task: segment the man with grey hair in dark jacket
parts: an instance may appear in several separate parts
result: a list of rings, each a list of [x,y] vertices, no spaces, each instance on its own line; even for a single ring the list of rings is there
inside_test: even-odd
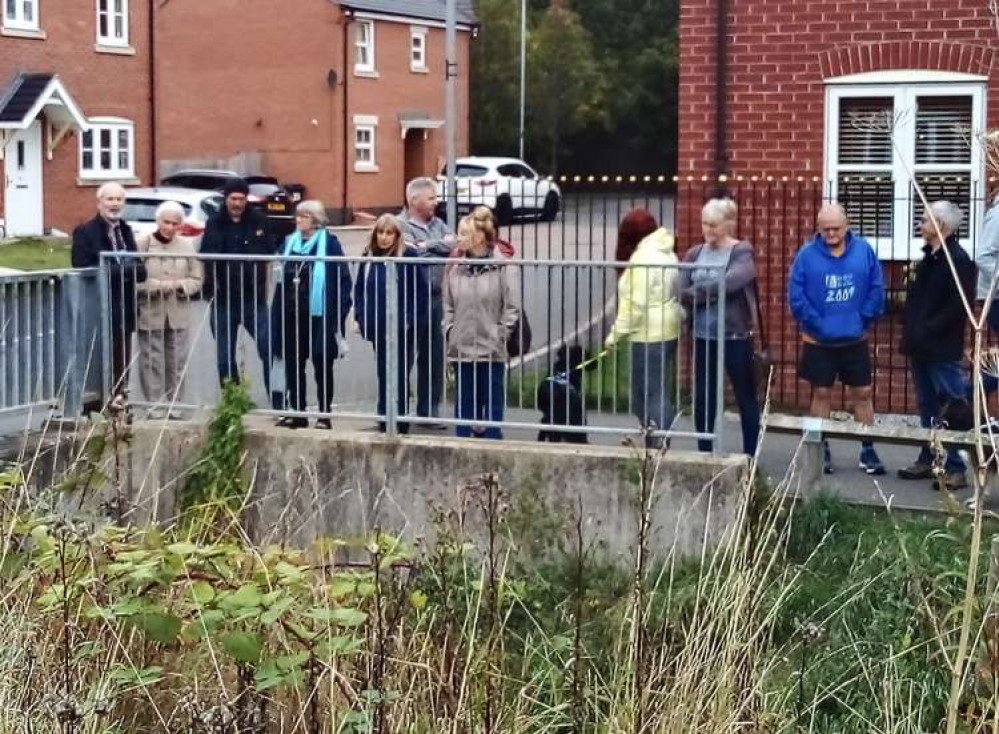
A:
[[[443,392],[445,364],[444,355],[442,284],[444,265],[424,266],[429,298],[421,298],[420,302],[428,304],[417,317],[416,330],[417,416],[438,418]],[[422,177],[411,180],[406,187],[407,208],[397,217],[406,245],[415,248],[423,257],[444,258],[449,256],[456,243],[456,239],[450,227],[435,214],[437,203],[436,184],[431,178]]]

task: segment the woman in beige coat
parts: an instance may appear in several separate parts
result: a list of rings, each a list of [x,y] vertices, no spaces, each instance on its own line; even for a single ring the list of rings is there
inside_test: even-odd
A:
[[[519,318],[521,307],[519,280],[513,267],[503,264],[504,257],[497,251],[497,233],[490,209],[478,206],[473,213],[461,220],[458,229],[459,247],[452,252],[453,261],[446,266],[442,291],[444,306],[443,328],[447,344],[447,356],[454,366],[456,387],[456,418],[464,423],[456,428],[458,437],[473,436],[472,422],[477,421],[501,422],[503,418],[505,403],[505,374],[508,355],[507,341]],[[490,426],[475,435],[493,439],[502,439],[500,427]]]
[[[193,242],[178,233],[184,221],[184,211],[180,204],[167,200],[156,211],[156,232],[136,237],[137,251],[157,256],[146,258],[147,280],[138,286],[139,302],[138,332],[140,363],[140,384],[147,402],[171,404],[178,401],[184,362],[187,354],[187,330],[189,323],[189,299],[201,290],[203,279],[203,266],[197,258]],[[150,417],[162,417],[164,413],[154,408],[150,410]],[[180,417],[169,407],[164,414],[171,418]],[[160,257],[167,254],[178,257]]]

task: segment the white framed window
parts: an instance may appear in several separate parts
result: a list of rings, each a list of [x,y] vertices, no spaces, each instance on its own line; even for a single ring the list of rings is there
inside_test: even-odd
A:
[[[358,20],[355,24],[355,63],[354,67],[355,73],[375,73],[375,26],[373,20]]]
[[[90,118],[90,128],[80,133],[79,140],[79,170],[81,179],[104,179],[135,178],[135,164],[134,124],[126,118]]]
[[[427,29],[424,27],[410,27],[410,69],[414,72],[427,72]]]
[[[936,73],[933,82],[838,84],[827,86],[825,171],[829,195],[845,206],[853,228],[872,242],[882,260],[911,260],[920,257],[923,243],[919,227],[924,208],[908,176],[910,170],[930,201],[947,198],[962,208],[966,219],[959,236],[969,252],[984,211],[985,185],[981,148],[975,141],[985,128],[985,83],[959,78],[942,84]],[[875,120],[890,121],[893,132]]]
[[[97,14],[96,18],[97,36],[97,45],[108,46],[129,46],[128,21],[128,0],[97,0],[96,5]]]
[[[3,28],[31,31],[39,30],[39,0],[3,0]]]
[[[354,171],[367,172],[377,171],[376,146],[376,139],[378,120],[377,116],[363,115],[356,115],[354,119]]]

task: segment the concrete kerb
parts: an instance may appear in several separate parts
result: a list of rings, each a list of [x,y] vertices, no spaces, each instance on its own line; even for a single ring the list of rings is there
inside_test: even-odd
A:
[[[538,517],[539,529],[556,524],[567,534],[581,498],[589,543],[597,545],[612,557],[631,557],[638,525],[639,454],[626,448],[585,446],[568,450],[546,444],[410,437],[400,441],[365,432],[288,431],[250,428],[245,443],[247,477],[253,488],[245,516],[248,532],[256,542],[305,544],[320,536],[355,537],[377,528],[411,542],[434,538],[437,512],[469,512],[466,527],[473,541],[483,538],[482,518],[467,495],[466,486],[486,473],[496,473],[513,507],[525,493],[533,494],[546,507],[547,518]],[[650,548],[659,556],[674,550],[681,555],[699,555],[737,522],[745,495],[743,487],[748,471],[748,458],[675,451],[661,455],[654,484]],[[138,423],[134,425],[128,455],[127,492],[134,522],[163,521],[173,517],[179,467],[191,467],[203,439],[204,425],[196,423]]]

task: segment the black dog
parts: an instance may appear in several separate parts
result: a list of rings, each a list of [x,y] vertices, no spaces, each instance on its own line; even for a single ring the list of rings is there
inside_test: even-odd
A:
[[[583,347],[563,345],[558,351],[550,373],[538,387],[536,393],[536,403],[542,414],[541,424],[551,426],[586,426],[586,420],[582,384],[583,369],[581,365],[587,357]],[[544,442],[588,444],[587,433],[550,430],[539,431],[538,440]]]

